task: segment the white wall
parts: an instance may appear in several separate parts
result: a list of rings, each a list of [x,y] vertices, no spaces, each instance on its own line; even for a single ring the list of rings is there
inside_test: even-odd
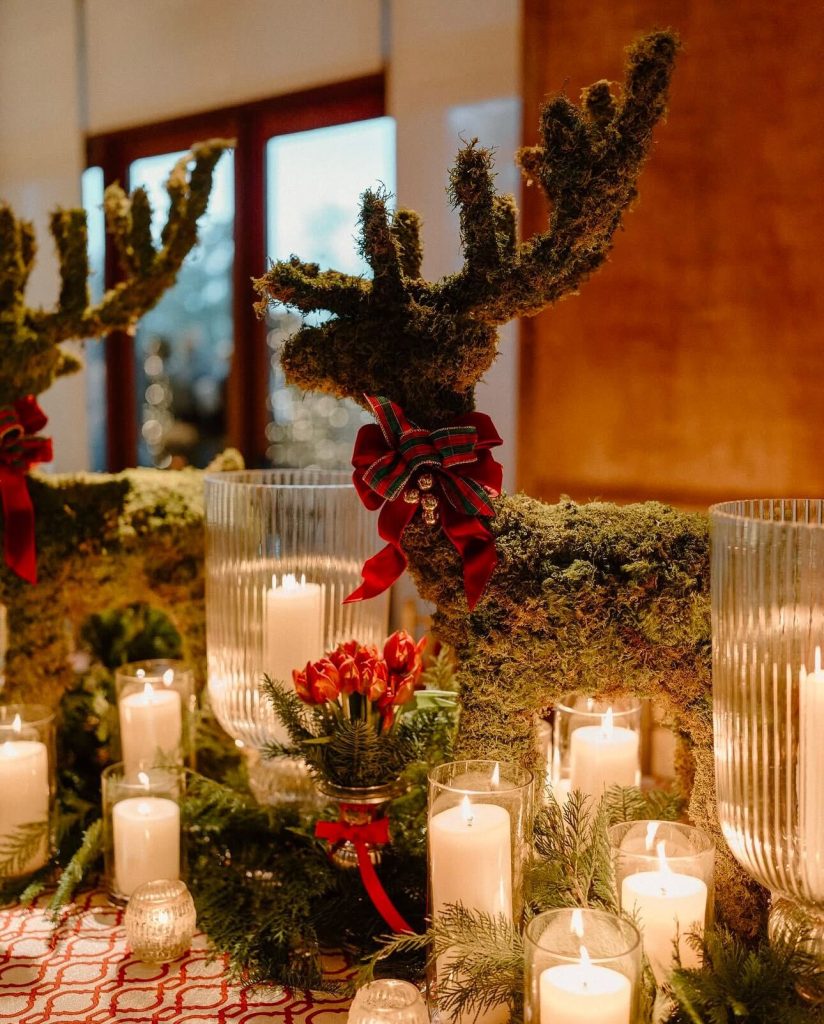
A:
[[[425,273],[435,277],[455,269],[460,255],[456,219],[448,211],[445,192],[447,172],[459,143],[453,108],[517,96],[519,89],[519,0],[76,0],[0,0],[0,195],[37,222],[39,239],[46,241],[46,217],[51,206],[78,203],[84,133],[111,130],[376,72],[386,63],[389,83],[388,112],[397,119],[399,202],[420,210],[425,222]],[[46,397],[56,443],[58,469],[83,468],[88,464],[82,379],[75,378],[57,385]],[[515,399],[515,343],[510,335],[478,401],[509,441],[504,453],[508,484],[514,477]],[[35,301],[53,302],[55,272],[44,257],[31,291]],[[511,162],[511,152],[501,151],[501,165]],[[509,137],[499,143],[511,149]]]

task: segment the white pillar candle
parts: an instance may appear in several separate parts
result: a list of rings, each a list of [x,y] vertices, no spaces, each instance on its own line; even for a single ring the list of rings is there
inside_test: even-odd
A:
[[[119,711],[122,757],[127,775],[135,773],[140,769],[160,764],[180,763],[182,752],[182,705],[180,692],[162,685],[157,687],[147,680],[142,691],[128,693],[119,700]]]
[[[706,883],[701,878],[672,871],[666,859],[664,842],[658,842],[657,847],[660,870],[634,873],[625,877],[622,884],[621,909],[637,916],[645,952],[657,981],[662,982],[672,967],[676,937],[682,965],[688,968],[700,966],[700,955],[686,940],[688,933],[696,931],[703,932],[705,920],[708,894]]]
[[[570,733],[570,790],[579,790],[599,801],[605,789],[613,785],[628,786],[637,785],[640,767],[639,756],[639,737],[636,731],[614,725],[611,707],[602,718],[601,726],[583,726]]]
[[[432,892],[431,901],[433,916],[437,917],[447,905],[460,903],[467,909],[505,917],[512,921],[512,883],[511,822],[508,810],[500,805],[471,802],[466,795],[462,803],[433,815],[429,824],[429,851]],[[508,1019],[508,1009],[504,1006],[490,1008],[478,1017],[477,1024],[501,1024]],[[456,1024],[468,1024],[475,1018],[471,1012],[460,1016]],[[440,976],[444,966],[444,958],[439,958],[437,971]]]
[[[577,964],[565,964],[554,966],[543,971],[540,976],[540,1024],[629,1024],[631,1009],[631,984],[627,977],[616,970],[592,964],[584,946],[580,948],[581,962]]]
[[[147,882],[162,879],[176,880],[179,876],[180,862],[180,808],[174,800],[146,795],[122,800],[113,805],[112,814],[115,881],[115,888],[120,895],[128,897],[139,886]]]
[[[47,746],[38,740],[16,739],[0,743],[0,845],[12,838],[17,829],[24,825],[42,823],[44,827],[42,841],[29,857],[21,869],[20,874],[27,874],[43,866],[48,859],[49,779]],[[14,718],[13,731],[20,735],[22,728],[20,715]]]
[[[821,739],[824,732],[824,672],[821,666],[821,649],[816,647],[814,671],[808,675],[802,666],[799,681],[800,746],[799,752],[800,814],[800,835],[803,854],[803,869],[810,893],[817,901],[824,901],[824,744]]]

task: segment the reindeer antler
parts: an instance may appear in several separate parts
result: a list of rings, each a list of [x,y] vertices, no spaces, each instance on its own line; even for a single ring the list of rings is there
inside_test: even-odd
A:
[[[78,370],[80,363],[58,347],[63,341],[94,337],[116,329],[130,329],[174,282],[181,264],[197,240],[197,222],[207,207],[215,164],[231,142],[216,139],[197,144],[175,165],[166,186],[170,199],[169,215],[156,249],[151,236],[151,208],[145,190],[137,188],[129,198],[117,184],[106,189],[104,204],[108,231],[115,241],[124,279],[104,294],[98,304],[90,306],[86,216],[83,210],[57,210],[51,217],[50,229],[58,251],[61,285],[58,303],[54,310],[31,309],[25,305],[25,289],[37,251],[32,224],[16,218],[9,206],[0,204],[0,405],[26,394],[37,394],[47,389],[55,378]]]
[[[493,362],[497,349],[496,327],[517,315],[532,315],[574,290],[605,258],[623,213],[636,196],[636,180],[651,140],[652,127],[664,113],[668,85],[678,44],[671,32],[655,32],[630,47],[624,95],[615,98],[605,80],[584,90],[580,110],[562,95],[544,105],[541,118],[542,145],[522,150],[517,159],[524,174],[542,187],[552,207],[547,231],[517,244],[517,208],[512,197],[497,195],[493,183],[491,153],[472,142],[461,150],[450,178],[450,196],[459,211],[465,264],[460,272],[433,283],[421,279],[420,221],[414,211],[402,210],[388,216],[386,194],[367,190],[361,201],[361,251],[375,274],[372,281],[319,268],[296,258],[275,264],[255,285],[264,298],[257,308],[262,312],[270,301],[280,301],[305,313],[324,310],[335,316],[321,326],[303,326],[286,344],[281,358],[288,380],[306,390],[318,390],[361,401],[364,392],[384,394],[400,404],[414,421],[431,427],[473,407],[473,387]]]

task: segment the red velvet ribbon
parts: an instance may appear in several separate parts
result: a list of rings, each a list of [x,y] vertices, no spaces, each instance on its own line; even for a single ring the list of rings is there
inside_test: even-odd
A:
[[[393,905],[379,879],[369,854],[369,847],[388,844],[389,840],[389,818],[382,817],[362,824],[353,824],[342,821],[320,821],[316,823],[315,832],[316,837],[327,841],[333,849],[348,840],[355,846],[361,878],[365,888],[373,904],[383,919],[393,932],[414,933],[412,929]]]
[[[34,436],[48,421],[33,395],[28,395],[16,400],[13,405],[0,407],[0,492],[4,515],[4,554],[7,565],[19,576],[31,583],[37,582],[34,512],[25,477],[34,464],[51,461],[53,457],[51,439]]]
[[[380,424],[368,424],[359,430],[352,459],[354,484],[364,505],[371,510],[379,509],[378,534],[388,544],[362,566],[363,582],[343,603],[372,598],[387,589],[404,571],[408,562],[400,544],[403,531],[419,510],[419,504],[406,502],[398,481],[408,482],[417,468],[433,473],[441,526],[463,561],[464,586],[469,610],[475,608],[498,561],[494,538],[485,522],[494,512],[488,497],[500,495],[503,469],[489,450],[503,443],[488,415],[473,412],[430,434],[412,424],[397,405],[384,398],[366,396]],[[460,461],[443,453],[446,443],[442,438],[450,432],[458,434],[464,443]]]

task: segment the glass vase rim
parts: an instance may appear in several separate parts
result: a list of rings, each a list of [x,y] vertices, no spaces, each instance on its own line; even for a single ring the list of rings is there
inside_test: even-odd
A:
[[[759,524],[776,528],[795,528],[820,529],[824,528],[824,497],[757,497],[751,498],[733,499],[711,505],[708,510],[708,515],[711,521],[720,521],[730,523],[746,523]],[[799,506],[820,506],[822,515],[821,521],[767,517],[754,513],[758,507]]]
[[[117,677],[139,680],[150,675],[162,677],[163,671],[159,670],[160,666],[164,667],[167,672],[170,668],[176,673],[186,673],[192,677],[194,671],[183,659],[167,658],[150,658],[128,662],[116,667],[114,671]],[[141,670],[145,672],[143,676],[137,674]],[[152,672],[147,671],[151,666]]]
[[[591,698],[576,691],[570,691],[562,695],[558,702],[554,705],[554,709],[563,711],[569,714],[583,716],[602,717],[607,711],[591,711],[574,707],[568,698],[576,698],[591,699],[600,704],[606,704],[613,709],[613,720],[619,719],[640,713],[641,709],[641,700],[632,696],[616,696],[615,701],[625,701],[631,703],[631,707],[616,710],[612,702],[604,698]]]
[[[55,710],[44,704],[25,702],[11,702],[7,703],[0,703],[0,729],[5,729],[13,726],[13,715],[20,714],[21,726],[38,727],[44,727],[55,722],[56,714]],[[9,721],[3,720],[8,711],[12,717]],[[25,710],[31,712],[30,716],[23,715]]]
[[[127,775],[125,761],[119,761],[106,766],[101,772],[101,782],[107,782],[112,779],[119,779],[123,787],[134,788],[137,793],[141,791],[151,797],[155,782],[160,786],[160,780],[152,778],[154,774],[161,773],[169,779],[185,780],[187,769],[181,765],[157,765],[138,769],[138,771]],[[150,784],[149,790],[138,778],[139,774],[148,775]]]
[[[326,781],[317,783],[318,789],[322,794],[334,800],[344,803],[359,804],[383,803],[405,792],[404,782],[400,779],[396,779],[377,785],[360,787],[342,786]]]
[[[683,822],[649,819],[638,819],[616,823],[607,827],[607,835],[611,849],[626,856],[650,861],[657,864],[659,860],[657,850],[643,850],[623,851],[620,845],[613,841],[613,837],[623,830],[627,833],[634,827],[639,826],[639,831],[653,823],[670,827],[699,838],[701,842],[701,846],[686,853],[671,854],[665,851],[665,857],[668,864],[681,861],[689,861],[708,854],[715,855],[716,843],[709,833],[698,826]]]
[[[419,989],[410,980],[394,978],[376,978],[364,985],[356,992],[355,1000],[363,993],[362,1008],[378,1013],[385,1012],[395,1013],[400,1010],[404,1010],[423,1002],[423,997]],[[369,1000],[370,994],[379,989],[384,990],[388,989],[408,997],[401,1006],[389,1006],[373,1005]]]
[[[587,952],[592,964],[601,964],[612,963],[625,957],[632,956],[641,948],[641,935],[639,929],[630,921],[614,913],[600,908],[584,907],[561,907],[541,912],[529,921],[523,931],[524,942],[564,963],[575,964],[580,963],[580,956],[563,954],[541,943],[541,939],[546,932],[544,928],[537,937],[533,933],[533,927],[538,922],[546,921],[551,918],[559,918],[563,915],[570,915],[579,909],[583,914],[597,918],[611,925],[620,931],[625,940],[631,940],[631,944],[621,951],[605,955],[594,955],[587,945]],[[581,944],[586,946],[586,934],[581,939]]]
[[[430,769],[428,776],[429,783],[453,793],[470,795],[474,794],[493,795],[512,793],[528,789],[534,783],[534,772],[514,762],[492,759],[464,759],[445,762]],[[489,771],[490,777],[495,765],[499,766],[501,779],[494,790],[481,790],[456,786],[451,784],[451,780],[438,777],[439,773],[459,765],[464,767],[464,771],[468,770],[470,766],[484,767]],[[503,768],[512,769],[522,781],[512,782],[503,778]]]
[[[335,491],[354,490],[351,471],[345,470],[253,469],[214,471],[204,473],[204,482],[212,484],[275,492],[299,490],[303,491],[312,490]],[[311,474],[319,479],[308,479],[304,482],[284,479],[280,481],[268,478],[291,475],[297,476],[302,473]]]
[[[160,904],[176,902],[187,898],[191,900],[191,894],[185,882],[181,879],[169,879],[164,878],[150,880],[139,885],[132,893],[130,897],[127,912],[131,909],[133,914],[136,905],[133,901],[135,896],[139,896],[138,903],[142,901],[146,903]],[[165,885],[167,892],[154,888]]]

